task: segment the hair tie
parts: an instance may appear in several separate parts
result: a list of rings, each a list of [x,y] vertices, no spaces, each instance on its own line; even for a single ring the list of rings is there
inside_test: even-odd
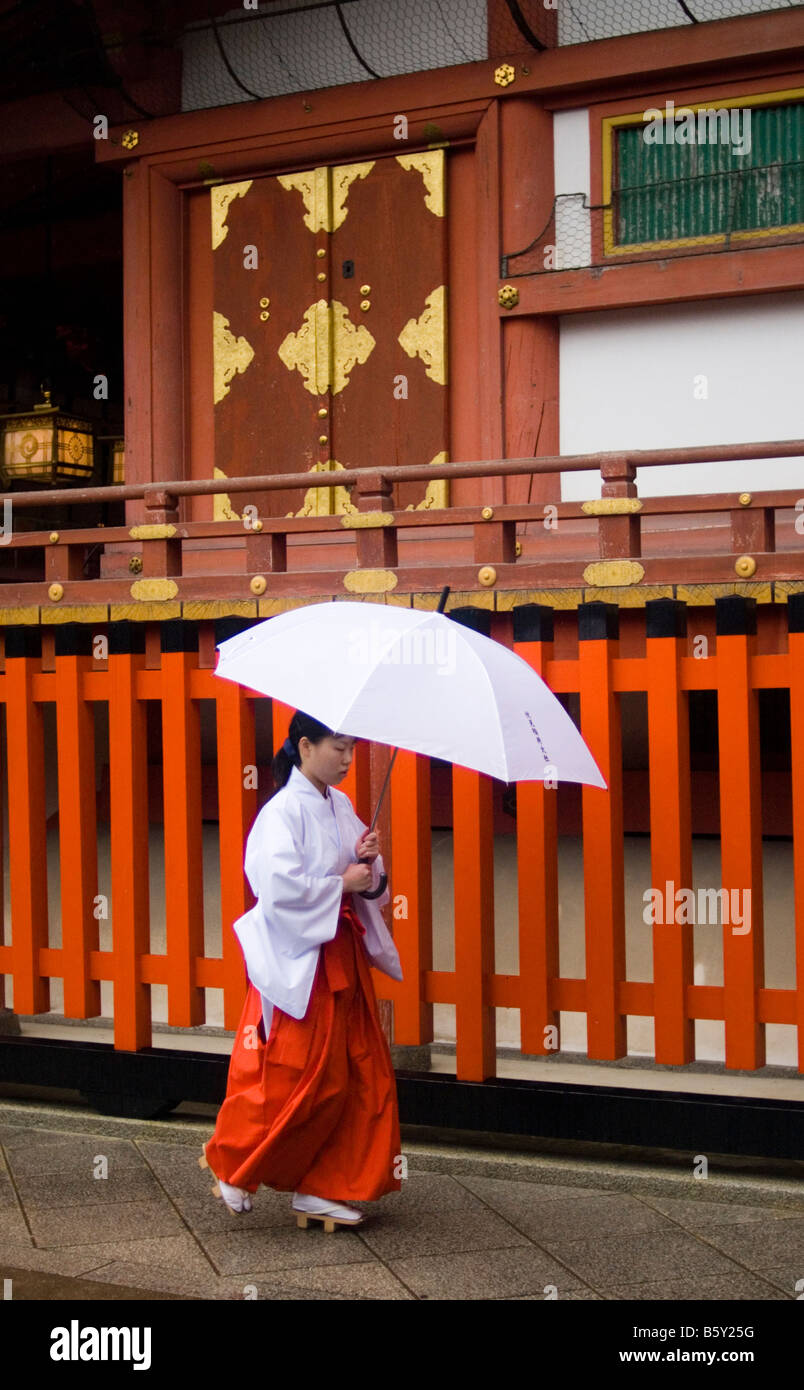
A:
[[[296,754],[296,750],[289,736],[284,742],[282,746],[283,750],[290,759],[294,758]]]

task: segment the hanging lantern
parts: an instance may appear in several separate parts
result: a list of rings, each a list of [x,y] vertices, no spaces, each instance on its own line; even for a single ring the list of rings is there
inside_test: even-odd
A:
[[[125,441],[121,438],[116,438],[112,445],[112,478],[111,480],[113,485],[123,485],[125,481]]]
[[[43,390],[44,400],[27,412],[7,415],[2,419],[3,443],[0,471],[5,486],[15,482],[31,485],[52,486],[91,481],[94,470],[94,442],[92,425],[66,413],[51,403],[49,390]]]

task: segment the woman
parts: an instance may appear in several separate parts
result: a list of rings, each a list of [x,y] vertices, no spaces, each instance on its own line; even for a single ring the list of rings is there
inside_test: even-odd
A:
[[[259,1184],[290,1192],[299,1227],[316,1218],[331,1232],[336,1224],[358,1225],[364,1213],[347,1205],[349,1200],[372,1200],[399,1188],[400,1141],[396,1084],[388,1045],[379,1021],[368,961],[398,981],[402,978],[398,953],[378,908],[391,897],[387,889],[375,901],[359,895],[377,889],[383,867],[376,833],[369,834],[346,795],[335,787],[349,771],[355,739],[335,733],[303,712],[295,712],[286,741],[272,764],[278,790],[257,815],[246,844],[245,871],[258,902],[233,925],[244,953],[250,984],[232,1053],[225,1099],[200,1163],[217,1175],[219,1194],[233,1212],[249,1211]]]

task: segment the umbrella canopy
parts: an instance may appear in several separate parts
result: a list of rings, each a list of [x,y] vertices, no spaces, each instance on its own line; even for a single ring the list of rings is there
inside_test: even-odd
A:
[[[438,612],[342,601],[313,604],[275,616],[220,644],[216,674],[304,711],[337,732],[402,748],[480,771],[507,783],[550,778],[607,787],[575,724],[538,674],[511,650]]]

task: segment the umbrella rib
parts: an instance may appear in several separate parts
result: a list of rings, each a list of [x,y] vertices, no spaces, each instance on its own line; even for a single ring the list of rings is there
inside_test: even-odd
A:
[[[472,646],[468,646],[467,649],[480,667],[491,693],[493,706],[496,708],[496,699],[494,686],[487,669],[482,659]],[[505,741],[502,733],[502,729],[498,726],[498,734],[500,747],[502,755],[502,761],[506,775],[505,780],[507,784],[508,762],[505,750]]]

